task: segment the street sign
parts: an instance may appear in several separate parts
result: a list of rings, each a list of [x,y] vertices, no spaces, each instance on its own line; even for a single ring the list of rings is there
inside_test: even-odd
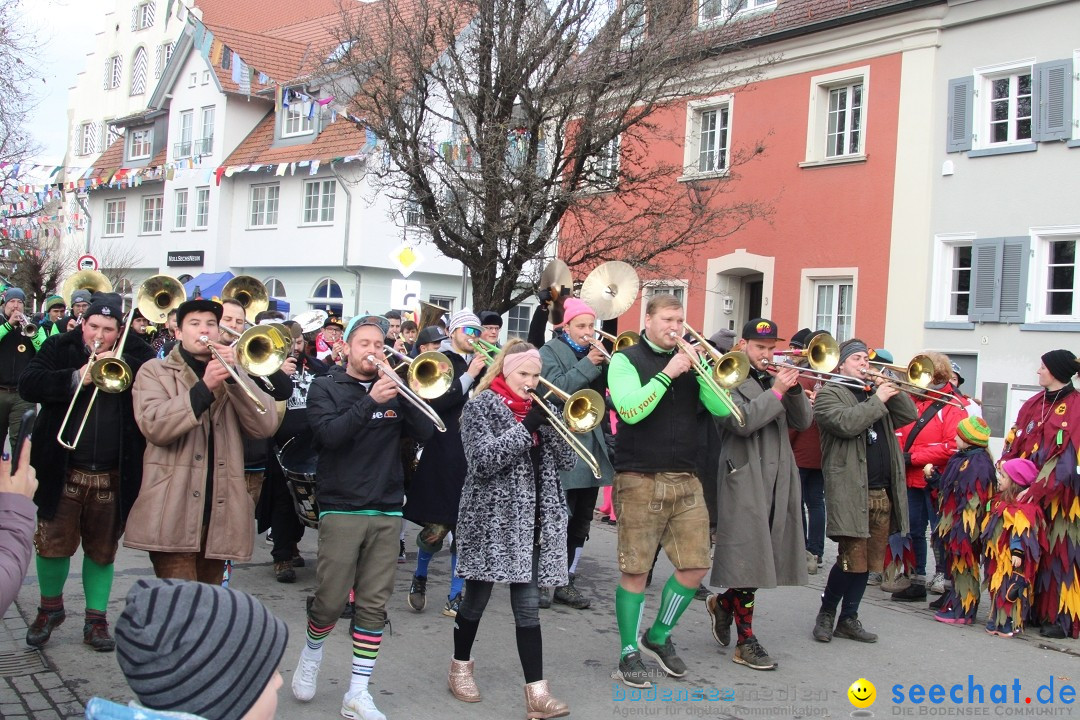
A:
[[[81,271],[90,270],[96,271],[100,267],[96,257],[90,254],[84,254],[79,257],[77,261],[77,269]]]
[[[404,243],[389,254],[390,259],[396,266],[403,276],[407,277],[424,261],[424,257],[419,250],[406,243]]]
[[[421,290],[421,282],[401,279],[391,279],[391,308],[399,310],[405,310],[414,311],[418,309],[419,305],[418,301]]]

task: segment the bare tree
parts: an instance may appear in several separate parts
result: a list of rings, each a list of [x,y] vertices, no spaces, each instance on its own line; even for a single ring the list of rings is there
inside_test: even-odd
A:
[[[113,284],[114,290],[118,291],[130,281],[130,275],[133,269],[139,267],[142,256],[134,244],[122,245],[115,242],[98,248],[99,269],[108,279]]]
[[[618,259],[646,268],[675,257],[690,259],[695,249],[733,232],[770,211],[766,202],[728,202],[727,193],[740,165],[764,148],[761,140],[725,159],[727,171],[706,182],[677,182],[685,173],[683,162],[650,156],[649,147],[683,140],[665,135],[672,122],[658,117],[672,101],[745,85],[770,61],[739,50],[722,23],[707,34],[695,33],[699,3],[680,0],[416,0],[343,7],[336,49],[326,62],[323,79],[346,104],[360,131],[376,135],[386,161],[377,171],[380,190],[419,212],[435,247],[470,270],[475,306],[504,311],[528,295],[522,271],[551,254],[557,239],[564,245],[558,253],[571,265],[590,267],[603,260]]]
[[[40,224],[32,229],[30,238],[18,232],[4,242],[6,253],[5,263],[10,283],[24,291],[27,296],[26,305],[28,309],[39,309],[47,297],[57,292],[61,281],[74,268],[77,255],[63,240],[60,226],[61,220],[52,221],[48,218],[59,217],[61,201],[57,199],[46,204],[40,211]]]

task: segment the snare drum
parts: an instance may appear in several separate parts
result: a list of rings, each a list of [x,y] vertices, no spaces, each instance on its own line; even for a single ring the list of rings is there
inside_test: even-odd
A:
[[[284,473],[286,483],[292,497],[295,510],[301,522],[307,527],[319,528],[319,508],[316,496],[317,481],[316,476],[317,455],[310,437],[302,435],[291,439],[275,452]]]

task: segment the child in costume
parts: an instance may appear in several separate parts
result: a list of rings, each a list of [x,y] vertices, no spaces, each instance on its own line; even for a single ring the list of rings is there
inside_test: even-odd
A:
[[[1042,511],[1036,502],[1019,498],[1020,493],[1034,481],[1038,474],[1037,466],[1028,459],[1015,458],[1002,463],[998,473],[998,495],[993,501],[990,513],[984,518],[981,538],[985,545],[985,571],[991,599],[990,613],[986,627],[986,633],[1003,637],[1011,637],[1021,631],[1030,608],[1032,593],[1031,587],[1042,551],[1046,546],[1045,523]]]
[[[980,532],[994,485],[995,471],[993,460],[986,447],[990,436],[990,429],[980,417],[968,417],[958,423],[956,439],[957,451],[949,460],[943,473],[937,473],[930,464],[926,466],[929,486],[937,488],[939,499],[939,520],[936,530],[945,552],[945,563],[952,580],[952,586],[947,591],[935,616],[936,621],[951,624],[973,624],[981,594],[979,565],[983,550]]]

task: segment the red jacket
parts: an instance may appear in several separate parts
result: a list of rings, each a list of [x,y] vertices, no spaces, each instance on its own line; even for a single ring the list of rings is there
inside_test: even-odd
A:
[[[906,452],[910,457],[906,472],[907,486],[911,488],[926,488],[926,479],[922,469],[927,463],[932,464],[940,472],[957,449],[955,441],[958,423],[968,416],[967,411],[962,408],[946,404],[930,419],[916,436],[911,446]],[[916,423],[912,423],[897,430],[900,448],[907,448],[908,437]],[[919,418],[933,400],[913,397]],[[953,393],[951,384],[947,384],[941,391],[948,393]]]

